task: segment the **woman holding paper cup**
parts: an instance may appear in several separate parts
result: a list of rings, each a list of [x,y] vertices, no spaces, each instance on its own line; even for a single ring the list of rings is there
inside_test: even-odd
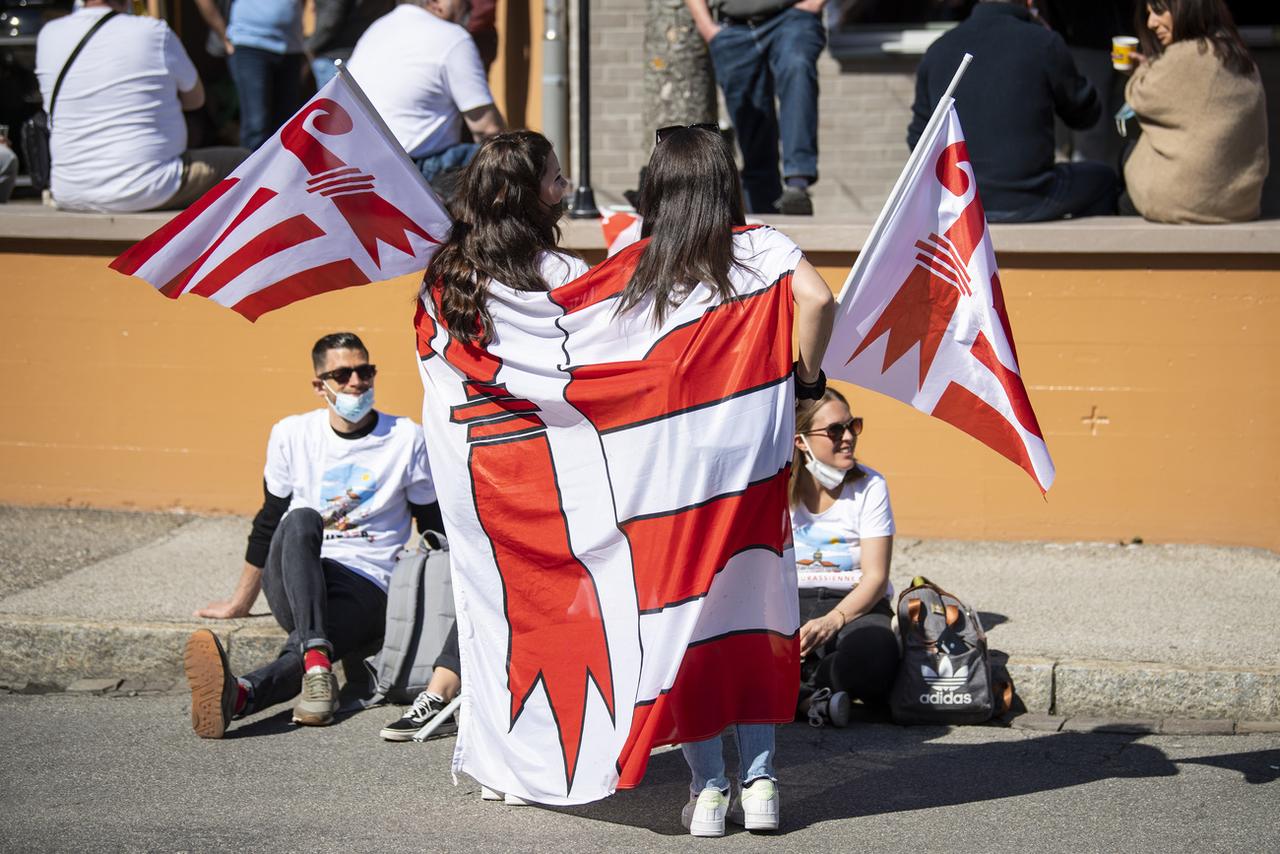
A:
[[[1134,56],[1135,69],[1126,89],[1126,100],[1136,115],[1142,132],[1123,168],[1127,191],[1121,202],[1121,212],[1139,213],[1147,219],[1164,222],[1222,223],[1252,220],[1259,217],[1262,185],[1268,171],[1267,132],[1265,98],[1259,74],[1223,0],[1150,0],[1136,16],[1142,52]],[[1117,69],[1125,62],[1123,51],[1112,50]]]

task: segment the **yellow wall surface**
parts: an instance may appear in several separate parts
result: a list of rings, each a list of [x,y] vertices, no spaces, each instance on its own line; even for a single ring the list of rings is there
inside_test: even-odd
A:
[[[1085,258],[1003,257],[1001,273],[1025,378],[1059,475],[1045,500],[1025,472],[948,425],[871,392],[851,390],[855,411],[867,418],[858,456],[887,476],[901,534],[998,539],[1125,540],[1231,543],[1280,549],[1280,335],[1280,282],[1275,271],[1238,263],[1239,269],[1202,269],[1192,257],[1161,260],[1161,268],[1119,269]],[[276,419],[320,404],[310,390],[309,346],[323,333],[347,328],[363,336],[378,367],[378,408],[419,418],[421,401],[410,321],[417,282],[408,278],[316,297],[265,316],[255,324],[200,298],[164,299],[147,284],[107,270],[108,255],[0,253],[0,292],[5,310],[0,362],[9,378],[7,416],[0,425],[0,502],[249,513],[259,504],[265,440]],[[813,256],[829,282],[840,283],[852,258]]]

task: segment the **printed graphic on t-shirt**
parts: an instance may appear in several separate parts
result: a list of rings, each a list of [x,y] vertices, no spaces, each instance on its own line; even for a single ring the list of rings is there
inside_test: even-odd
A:
[[[369,508],[361,505],[376,494],[378,483],[373,472],[361,466],[348,463],[331,468],[325,472],[322,480],[321,493],[324,505],[320,512],[324,527],[324,539],[329,540],[361,538],[372,541],[376,536],[364,526],[369,514]]]
[[[860,541],[854,537],[851,541],[838,525],[817,521],[812,524],[793,528],[793,535],[799,583],[801,587],[850,588],[860,580],[862,574],[860,567]]]

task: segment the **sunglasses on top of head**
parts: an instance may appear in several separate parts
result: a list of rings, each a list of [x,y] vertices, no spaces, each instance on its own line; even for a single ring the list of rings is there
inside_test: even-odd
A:
[[[689,129],[694,129],[712,132],[718,134],[720,133],[720,128],[718,124],[712,123],[694,123],[696,124],[667,126],[657,129],[655,136],[655,144],[660,143],[673,134],[679,131]]]
[[[833,423],[817,430],[808,431],[805,435],[824,435],[833,443],[837,443],[842,440],[847,430],[856,437],[861,434],[863,427],[863,417],[853,417],[846,421]]]
[[[357,375],[361,381],[368,382],[376,376],[377,368],[375,364],[367,364],[354,367],[341,367],[316,375],[319,380],[331,380],[339,385],[346,385],[353,373]]]

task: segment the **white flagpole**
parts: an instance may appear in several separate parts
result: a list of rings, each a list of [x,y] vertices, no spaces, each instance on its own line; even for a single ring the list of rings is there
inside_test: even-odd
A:
[[[912,178],[917,174],[925,156],[942,124],[943,118],[951,105],[953,93],[973,58],[972,54],[966,53],[953,77],[931,116],[879,214],[840,291],[837,300],[843,301],[850,286],[869,262],[873,249],[878,243],[889,219],[900,205],[906,188]]]
[[[350,92],[360,103],[378,131],[392,150],[398,152],[403,162],[411,173],[416,177],[420,184],[432,197],[436,198],[435,192],[412,159],[392,133],[381,116],[356,81],[343,60],[335,60],[337,75],[348,88]]]

